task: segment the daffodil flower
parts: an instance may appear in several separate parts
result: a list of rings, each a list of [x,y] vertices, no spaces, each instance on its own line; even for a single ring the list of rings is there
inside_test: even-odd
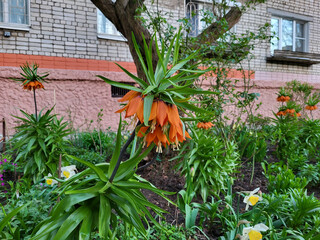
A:
[[[68,179],[74,175],[75,175],[77,170],[75,165],[69,165],[71,166],[62,167],[61,170],[61,177],[66,177],[64,178]]]
[[[262,196],[260,195],[255,194],[258,193],[260,189],[261,188],[257,188],[252,191],[248,193],[250,194],[244,198],[243,202],[246,203],[246,207],[245,210],[248,210],[250,204],[251,207],[252,206],[256,205],[257,202],[262,200]]]
[[[262,240],[262,236],[261,232],[267,231],[269,229],[265,224],[259,223],[261,224],[258,224],[253,227],[246,227],[243,229],[242,236],[241,235],[240,240]]]
[[[59,183],[57,181],[53,179],[51,174],[49,172],[48,176],[45,177],[46,183],[51,186],[52,186],[57,183]]]

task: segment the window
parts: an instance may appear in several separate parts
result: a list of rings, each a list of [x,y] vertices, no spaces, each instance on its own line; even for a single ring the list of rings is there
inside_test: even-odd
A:
[[[212,10],[212,0],[186,0],[186,18],[189,19],[189,24],[190,22],[191,27],[190,31],[188,35],[194,37],[200,34],[207,26],[206,22],[204,21],[203,21],[205,14],[211,12],[213,15]],[[228,0],[224,3],[227,4],[227,7],[237,6],[241,6],[242,5],[231,0]],[[236,30],[237,29],[233,28],[232,27],[231,32],[235,32]],[[223,1],[221,0],[216,0],[216,3],[220,3]]]
[[[194,36],[194,37],[200,34],[201,32],[206,26],[204,21],[202,21],[204,12],[209,10],[210,7],[212,7],[212,1],[211,3],[207,1],[198,1],[186,0],[186,18],[189,19],[189,24],[190,22],[191,28],[189,34],[189,36]]]
[[[107,19],[99,9],[97,9],[97,27],[98,37],[102,38],[106,38],[116,40],[120,40],[124,41],[125,39],[119,31],[117,31],[116,27]]]
[[[274,50],[286,50],[302,52],[307,52],[307,22],[302,21],[288,18],[280,17],[272,17],[271,22],[271,31],[275,34],[271,41],[271,51],[273,54]]]
[[[29,1],[27,0],[0,0],[0,26],[2,27],[9,28],[13,28],[26,27],[26,25],[29,25]]]
[[[111,96],[116,98],[119,97],[123,97],[127,92],[128,94],[129,90],[122,88],[114,86],[111,86]],[[134,83],[128,82],[120,82],[123,83],[128,84],[132,86],[134,86]]]

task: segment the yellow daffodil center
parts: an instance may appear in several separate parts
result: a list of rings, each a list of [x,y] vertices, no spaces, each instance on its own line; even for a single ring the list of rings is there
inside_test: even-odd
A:
[[[259,200],[259,197],[253,196],[249,197],[249,199],[250,203],[254,206]]]
[[[249,235],[249,240],[262,240],[262,234],[260,232],[253,230],[251,230],[248,235]]]
[[[70,176],[70,172],[66,171],[63,171],[63,175],[67,178],[71,177]]]
[[[49,186],[50,185],[53,183],[52,179],[47,179],[46,182]]]

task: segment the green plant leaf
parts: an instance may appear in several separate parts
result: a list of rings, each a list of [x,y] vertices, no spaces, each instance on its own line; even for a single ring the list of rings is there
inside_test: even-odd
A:
[[[148,124],[150,115],[153,102],[154,99],[154,95],[149,95],[144,98],[144,113],[143,111],[144,118],[144,122],[145,126],[149,126]]]
[[[97,167],[91,163],[80,159],[74,156],[68,155],[66,155],[66,156],[75,160],[85,165],[93,170],[103,182],[108,182],[108,179],[103,171],[98,167]]]
[[[110,161],[110,166],[108,170],[108,177],[110,178],[115,168],[120,155],[121,147],[121,125],[122,119],[120,114],[120,119],[118,127],[117,135],[116,138],[116,142],[114,152]]]
[[[10,221],[16,214],[26,207],[32,203],[30,202],[28,203],[23,205],[15,209],[5,216],[0,223],[0,233],[3,229]],[[2,205],[1,206],[2,208]]]
[[[91,211],[90,208],[89,208],[85,206],[81,206],[72,213],[63,223],[57,233],[54,237],[53,240],[56,240],[67,239],[67,238],[72,232],[80,223],[81,221],[89,215]]]
[[[117,87],[126,89],[135,91],[140,92],[142,92],[142,90],[136,87],[126,84],[114,81],[100,75],[97,75],[97,77],[101,78],[103,80],[107,83],[113,86],[116,86]]]

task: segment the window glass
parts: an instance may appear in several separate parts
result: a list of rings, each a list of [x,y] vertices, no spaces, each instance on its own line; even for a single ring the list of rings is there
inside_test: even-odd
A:
[[[293,21],[291,20],[283,19],[282,22],[282,50],[293,50]]]
[[[298,51],[302,52],[307,51],[307,36],[306,27],[307,23],[299,20],[283,18],[279,17],[273,17],[271,20],[271,31],[274,35],[271,41],[271,53],[274,53],[274,50],[279,49],[283,50]]]
[[[117,31],[116,27],[105,17],[101,11],[97,9],[98,13],[98,19],[97,23],[98,29],[98,33],[101,33],[110,35],[121,36],[121,33]]]
[[[3,0],[0,0],[0,22],[3,22]]]
[[[28,16],[27,9],[28,11],[27,4],[27,0],[10,0],[9,3],[9,21],[10,23],[27,24],[28,20],[27,18]]]
[[[303,38],[304,38],[304,23],[297,22],[296,25],[296,37]]]
[[[296,42],[295,51],[303,52],[304,51],[305,41],[304,39],[296,39]]]
[[[186,3],[186,18],[189,19],[189,23],[191,26],[191,30],[189,34],[191,36],[197,36],[199,33],[199,21],[198,8],[198,4],[187,0]]]

